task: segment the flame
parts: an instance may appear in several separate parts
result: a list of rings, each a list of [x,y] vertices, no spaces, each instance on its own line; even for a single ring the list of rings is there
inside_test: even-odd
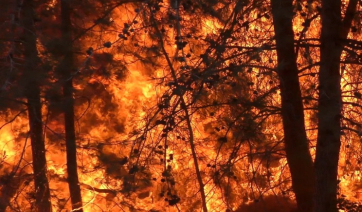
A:
[[[147,34],[134,32],[134,36],[143,41],[144,48],[133,44],[133,39],[121,40],[118,33],[102,34],[102,42],[115,41],[110,49],[99,48],[97,52],[85,61],[80,69],[81,73],[96,72],[86,79],[75,78],[75,86],[78,172],[83,201],[83,208],[85,212],[102,211],[187,211],[192,207],[201,208],[200,195],[200,186],[196,179],[195,162],[199,164],[200,173],[209,211],[237,210],[241,204],[251,205],[262,196],[278,194],[294,198],[290,191],[290,176],[283,150],[280,117],[276,115],[266,118],[260,131],[262,135],[256,135],[238,146],[236,142],[242,135],[230,131],[226,123],[235,117],[233,109],[224,108],[210,112],[192,108],[190,116],[196,149],[197,161],[192,160],[192,153],[185,124],[181,123],[179,131],[171,132],[167,135],[167,140],[162,137],[163,126],[154,126],[162,114],[151,115],[158,112],[157,106],[164,93],[171,90],[160,78],[171,79],[170,68],[164,59],[158,59],[157,64],[146,65],[138,60],[146,54],[144,49],[158,46]],[[47,167],[54,211],[71,210],[67,180],[63,121],[58,113],[49,118],[52,108],[43,106],[46,144]],[[17,115],[16,111],[8,111],[0,115],[10,121],[1,123],[0,133],[1,173],[8,174],[16,167],[22,167],[24,173],[31,174],[31,154],[27,138],[29,130],[26,115]],[[362,159],[352,151],[359,152],[360,136],[348,135],[343,137],[339,172],[340,190],[349,200],[362,203],[361,175],[358,165]],[[237,99],[246,95],[253,101],[276,86],[275,74],[269,70],[276,67],[276,54],[272,51],[261,51],[254,55],[239,56],[256,66],[247,70],[245,79],[249,80],[247,94],[235,93]],[[258,39],[248,35],[255,34],[268,39],[272,36],[270,32],[271,20],[266,15],[258,20],[258,11],[250,11],[247,18],[248,22],[238,35],[242,47],[263,48]],[[116,9],[109,20],[118,27],[133,23],[145,8],[134,8],[131,4]],[[216,39],[225,26],[215,18],[208,17],[202,20],[199,37]],[[319,71],[314,67],[303,71],[300,78],[302,90],[311,99],[317,99],[316,86],[316,78],[310,75]],[[165,39],[165,50],[168,57],[193,51],[194,55],[203,53],[207,50],[206,42],[195,39],[195,47],[186,47],[182,53],[177,50],[178,45]],[[315,47],[310,47],[309,52],[305,49],[300,49],[298,61],[300,70],[318,60],[319,54]],[[18,185],[19,196],[12,199],[22,208],[30,208],[26,195],[32,192],[33,186],[31,182],[23,182]],[[316,145],[315,112],[306,109],[305,116],[308,137],[312,146]],[[352,93],[357,88],[352,83],[353,65],[346,65],[341,85],[346,92]],[[305,38],[314,38],[319,36],[320,18],[315,18],[312,22],[309,30],[305,32]],[[304,17],[298,13],[294,19],[293,25],[297,41],[303,29]],[[82,38],[82,49],[87,49],[94,44],[99,37],[96,30],[93,35]],[[210,99],[227,99],[229,94],[219,93],[228,89],[210,91],[206,98]],[[280,95],[278,91],[267,96],[271,107],[280,107]],[[138,162],[145,169],[130,177],[130,169]],[[354,116],[355,108],[350,104],[343,107],[346,116]],[[175,206],[164,200],[175,195],[182,200]],[[167,29],[164,36],[172,38],[178,35],[177,29]],[[172,68],[181,76],[182,66],[173,61]],[[253,106],[248,112],[254,115],[263,113],[259,107]],[[343,101],[358,103],[353,95],[343,97]],[[313,1],[305,10],[312,11],[320,4]],[[133,191],[131,187],[126,187],[134,179],[138,190]],[[167,14],[171,11],[165,3],[160,13]],[[148,124],[149,131],[143,135],[140,129]],[[185,101],[192,101],[192,95],[185,94]],[[192,55],[187,64],[197,64]],[[228,120],[218,119],[225,114],[229,115]],[[56,1],[52,1],[48,6],[56,8]],[[176,109],[184,116],[181,107],[177,105]],[[190,22],[192,17],[186,17],[182,20]],[[236,47],[240,44],[230,43],[230,47]],[[108,55],[112,55],[108,62],[104,61]],[[174,103],[178,100],[174,96],[170,101]],[[229,66],[233,61],[229,60],[224,63]],[[306,108],[313,107],[309,103],[305,103]],[[315,149],[311,148],[311,153],[314,158]],[[261,64],[267,64],[266,68],[257,65]],[[235,141],[231,144],[222,140]],[[235,157],[229,157],[235,151]],[[211,56],[218,55],[212,51]],[[267,160],[263,155],[269,154]],[[130,161],[122,163],[125,158]],[[258,139],[266,142],[258,143]]]

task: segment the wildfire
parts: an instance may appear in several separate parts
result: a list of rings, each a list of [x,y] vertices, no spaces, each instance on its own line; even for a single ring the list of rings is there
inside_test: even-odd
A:
[[[74,79],[75,120],[78,170],[84,212],[105,211],[199,211],[205,204],[209,212],[261,210],[260,201],[275,206],[274,194],[281,202],[286,209],[295,208],[295,200],[291,188],[290,174],[285,157],[281,119],[279,110],[281,100],[275,71],[277,58],[275,52],[271,18],[264,4],[256,5],[250,2],[236,10],[237,3],[216,4],[209,10],[195,9],[195,13],[202,11],[206,17],[195,17],[183,8],[188,6],[185,2],[180,9],[171,9],[167,3],[140,3],[104,6],[106,16],[93,21],[93,13],[83,20],[74,18],[74,24],[87,28],[75,48],[87,53],[75,56],[77,67]],[[0,181],[2,196],[10,195],[5,211],[32,211],[34,206],[34,183],[29,175],[33,175],[28,115],[23,106],[1,111],[0,146]],[[316,1],[296,1],[296,13],[293,24],[298,52],[297,60],[304,103],[307,134],[311,147],[310,151],[314,159],[317,133],[316,109],[318,68],[313,64],[319,60],[319,36],[320,16],[313,16],[320,6]],[[356,131],[358,135],[347,132],[342,135],[342,150],[340,155],[339,180],[340,193],[350,201],[362,203],[361,171],[358,167],[361,162],[360,151],[361,128],[358,105],[361,98],[358,76],[353,78],[357,65],[347,64],[342,66],[343,101],[347,103],[342,109],[347,120],[355,120],[355,126],[344,120],[343,127]],[[42,112],[49,186],[53,211],[73,211],[69,197],[64,122],[60,111],[63,106],[58,102],[54,103],[47,96],[48,87],[58,88],[57,80],[51,79],[47,86],[42,87]],[[37,46],[42,64],[59,65],[51,54],[48,40],[39,35]],[[59,2],[51,0],[46,10],[56,12]],[[352,57],[345,52],[341,58]]]

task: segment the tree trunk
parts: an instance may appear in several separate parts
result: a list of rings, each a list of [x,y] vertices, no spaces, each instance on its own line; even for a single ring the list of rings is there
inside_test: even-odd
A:
[[[25,64],[24,77],[27,77],[28,81],[25,87],[25,93],[28,104],[28,110],[30,133],[31,145],[33,161],[34,181],[35,189],[36,207],[38,212],[50,212],[52,209],[50,198],[49,184],[47,177],[46,154],[43,133],[41,107],[40,90],[38,80],[36,77],[40,77],[36,74],[39,59],[37,54],[35,29],[33,21],[35,16],[33,6],[34,2],[32,0],[28,0],[23,2],[23,12],[24,18],[22,19],[24,24],[24,39],[25,37],[24,46]]]
[[[315,182],[315,177],[312,159],[309,150],[309,145],[305,129],[303,106],[296,61],[296,55],[294,49],[294,34],[292,25],[293,11],[293,0],[271,0],[276,42],[276,46],[278,59],[278,67],[277,69],[280,81],[281,97],[282,106],[281,111],[283,123],[285,146],[286,155],[292,178],[292,187],[295,193],[298,206],[298,211],[303,212],[309,212],[313,210],[313,201]]]
[[[29,117],[30,133],[33,161],[35,192],[37,208],[37,212],[47,212],[51,211],[51,207],[49,185],[47,177],[47,171],[45,151],[45,147],[43,135],[42,123],[41,118],[42,118],[41,114],[40,91],[38,85],[34,82],[32,82],[27,88],[28,112]]]
[[[73,94],[72,71],[74,64],[73,57],[71,33],[72,29],[71,22],[71,15],[70,6],[67,0],[61,0],[61,9],[62,31],[63,42],[69,45],[65,47],[64,56],[64,60],[62,63],[61,73],[62,77],[62,84],[64,101],[64,112],[65,126],[66,140],[67,162],[68,182],[70,195],[71,197],[72,209],[81,212],[83,211],[82,207],[82,203],[81,192],[78,177],[77,167],[76,146],[76,139],[74,121],[74,103]]]
[[[316,193],[315,212],[337,212],[338,164],[340,148],[340,133],[341,129],[340,124],[342,103],[340,82],[341,78],[340,73],[340,58],[343,47],[343,42],[347,37],[357,5],[357,0],[350,0],[343,22],[341,16],[341,0],[322,0],[322,7],[321,18],[322,22],[321,41],[321,47],[320,51],[321,57],[321,62],[319,76],[319,83],[318,116],[319,121],[318,126],[318,133],[316,157],[315,161],[316,179]]]

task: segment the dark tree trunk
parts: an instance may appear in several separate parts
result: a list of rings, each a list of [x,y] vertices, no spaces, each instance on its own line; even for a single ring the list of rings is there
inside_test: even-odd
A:
[[[318,117],[319,121],[318,126],[318,134],[315,164],[317,182],[316,187],[316,212],[337,212],[336,203],[337,205],[337,185],[338,163],[340,147],[340,129],[341,107],[342,103],[341,101],[340,72],[339,74],[341,39],[340,41],[341,19],[341,0],[322,0],[322,15],[321,48],[320,52],[321,56],[321,61],[319,77],[319,92]]]
[[[318,126],[318,133],[316,157],[315,161],[316,179],[316,193],[315,212],[337,212],[338,166],[340,147],[340,133],[341,129],[340,124],[342,103],[340,82],[341,78],[340,73],[340,58],[343,46],[343,42],[347,37],[357,5],[357,0],[351,0],[348,5],[345,17],[343,22],[341,16],[341,0],[322,0],[322,7],[321,18],[322,22],[321,39],[321,47],[320,51],[321,57],[321,62],[319,76],[319,83],[318,116],[319,121]]]
[[[299,212],[309,212],[313,210],[313,200],[315,185],[315,177],[312,159],[309,150],[309,145],[305,129],[303,106],[298,74],[298,70],[296,62],[296,56],[294,48],[294,35],[292,23],[293,13],[293,0],[271,0],[276,42],[276,46],[278,59],[278,67],[277,69],[280,81],[282,109],[281,108],[283,124],[286,155],[292,178],[292,187],[295,193]]]
[[[48,212],[52,210],[49,187],[47,176],[46,155],[43,133],[40,92],[39,84],[37,77],[40,77],[38,66],[39,59],[37,54],[35,29],[33,21],[35,16],[33,6],[34,2],[32,0],[28,0],[23,2],[23,13],[24,35],[25,40],[24,43],[25,66],[24,75],[28,81],[25,87],[25,93],[28,104],[28,111],[30,131],[31,146],[33,161],[34,181],[35,189],[36,207],[38,212]]]
[[[32,82],[27,88],[28,111],[29,118],[30,132],[31,145],[32,149],[33,163],[34,176],[35,192],[37,208],[37,212],[47,212],[51,211],[51,207],[49,185],[47,177],[47,171],[44,140],[41,117],[40,90],[36,82]]]
[[[73,47],[71,35],[72,28],[71,21],[71,13],[70,6],[67,0],[61,0],[61,7],[62,35],[64,43],[69,45],[64,47],[64,59],[62,62],[61,68],[62,84],[64,101],[64,112],[65,126],[66,140],[67,162],[68,182],[70,195],[71,197],[72,209],[81,212],[83,211],[82,207],[82,203],[81,192],[78,178],[77,165],[77,154],[76,139],[74,121],[74,107],[73,90],[72,72],[74,67],[73,54]]]

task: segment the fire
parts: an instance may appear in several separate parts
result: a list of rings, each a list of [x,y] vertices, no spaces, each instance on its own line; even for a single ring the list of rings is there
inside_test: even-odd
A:
[[[255,8],[253,4],[244,5],[240,11],[243,17],[236,23],[231,24],[226,21],[234,19],[234,3],[222,8],[221,2],[209,11],[202,11],[206,17],[195,17],[183,9],[186,5],[174,10],[166,3],[154,5],[143,3],[138,5],[126,4],[117,7],[104,18],[95,20],[98,24],[82,36],[77,47],[85,53],[92,48],[92,52],[76,57],[78,68],[74,77],[75,122],[77,139],[77,153],[78,171],[84,211],[193,211],[206,205],[209,212],[217,211],[260,210],[262,202],[275,206],[275,196],[281,199],[282,207],[295,208],[295,198],[291,190],[290,174],[284,152],[282,125],[278,110],[281,99],[275,72],[276,62],[271,18],[262,4]],[[32,174],[27,113],[20,107],[1,112],[2,120],[0,131],[0,174],[6,176],[11,176],[13,187],[7,210],[32,210],[34,206],[34,184],[28,175]],[[296,41],[301,41],[297,60],[300,71],[301,90],[304,96],[305,116],[308,137],[312,147],[310,151],[314,159],[316,138],[316,121],[317,77],[318,67],[310,66],[319,60],[319,41],[311,40],[319,36],[320,17],[314,17],[306,28],[306,17],[311,18],[319,6],[318,2],[297,1],[304,6],[296,15],[293,22]],[[46,146],[47,172],[53,211],[72,211],[68,189],[64,132],[64,122],[59,110],[44,93],[42,97],[43,128]],[[342,138],[342,151],[340,157],[339,180],[340,192],[350,201],[362,203],[361,173],[358,167],[361,162],[360,151],[360,136],[348,132]],[[360,133],[361,129],[358,104],[361,98],[360,89],[356,83],[359,78],[353,78],[355,65],[344,65],[341,85],[346,93],[342,101],[354,104],[346,104],[343,109],[346,117],[356,121],[355,127],[344,121],[344,125]],[[44,63],[51,61],[52,65],[59,65],[49,54],[44,39],[40,36],[37,47]],[[74,25],[92,27],[94,20],[76,20]],[[53,86],[57,89],[57,80],[53,80],[42,90],[45,94],[48,87]],[[49,1],[48,10],[58,8],[57,1]],[[224,11],[230,17],[219,17],[211,12]],[[1,183],[1,189],[7,190],[6,183]],[[235,30],[226,35],[229,28]],[[201,23],[195,23],[196,18],[200,19]],[[215,63],[222,57],[223,62]],[[342,59],[351,56],[344,54]]]
[[[8,127],[6,127],[1,133],[2,141],[2,148],[1,146],[2,152],[2,161],[15,162],[14,158],[12,158],[17,156],[17,153],[14,151],[10,151],[17,148],[16,147],[14,144],[14,137],[11,132],[10,126]]]

